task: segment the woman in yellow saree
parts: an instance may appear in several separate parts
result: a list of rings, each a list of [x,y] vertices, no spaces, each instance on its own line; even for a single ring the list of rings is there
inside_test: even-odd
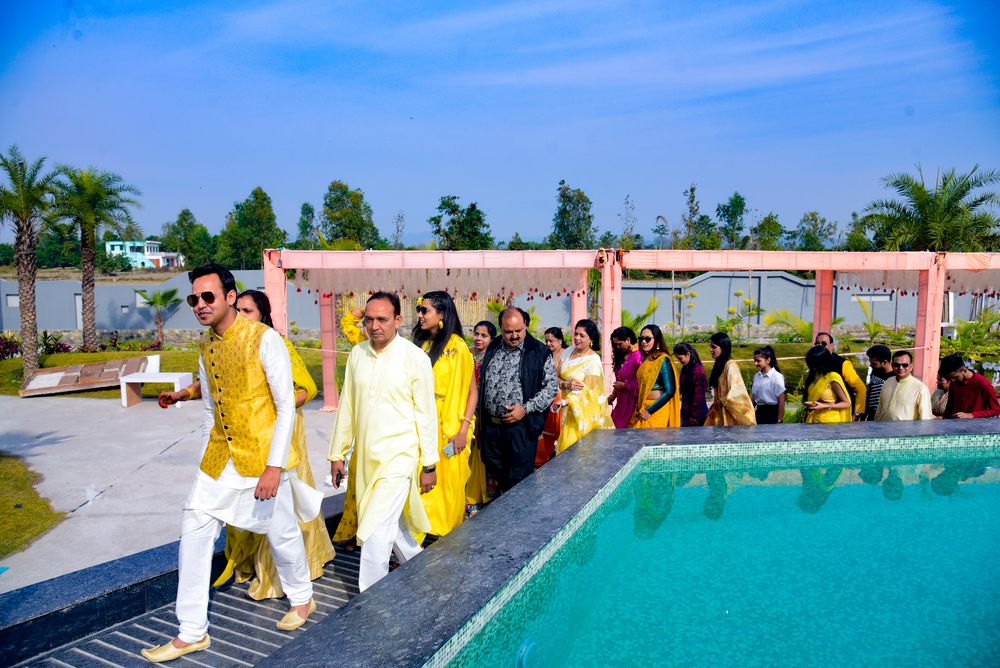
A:
[[[466,487],[471,475],[470,462],[469,437],[477,400],[477,388],[474,372],[474,359],[462,335],[462,326],[452,297],[445,291],[433,291],[425,294],[417,303],[418,320],[413,332],[413,341],[427,352],[433,365],[436,404],[438,417],[438,444],[437,483],[432,490],[420,496],[431,525],[431,534],[438,536],[446,535],[465,520]],[[424,536],[414,535],[420,543]]]
[[[737,363],[731,359],[731,342],[729,336],[721,331],[712,335],[709,346],[710,353],[715,360],[709,380],[713,391],[714,399],[705,421],[705,426],[756,425],[754,408]]]
[[[680,415],[681,405],[678,374],[670,359],[660,328],[654,324],[648,324],[640,331],[639,346],[644,358],[636,374],[639,402],[628,424],[628,428],[676,428],[681,426]]]
[[[487,503],[492,499],[489,493],[485,466],[482,459],[479,441],[478,429],[473,429],[473,440],[470,446],[469,464],[470,468],[470,477],[466,485],[466,517],[471,518]],[[490,321],[479,321],[473,329],[473,347],[471,351],[473,357],[475,382],[477,387],[480,379],[480,369],[487,347],[497,335],[497,327]]]
[[[230,526],[227,530],[225,554],[228,560],[226,568],[214,585],[219,586],[234,575],[237,583],[253,578],[246,593],[253,599],[279,598],[284,595],[273,560],[269,544],[263,535],[237,529]],[[298,462],[293,469],[300,480],[311,487],[315,485],[307,453],[304,422],[301,407],[316,396],[317,388],[304,363],[288,339],[283,337],[290,354],[296,405],[289,460]],[[334,550],[324,519],[321,515],[308,522],[300,523],[311,579],[316,579],[322,575],[324,565],[334,557]],[[270,315],[270,305],[265,294],[256,290],[249,290],[240,294],[236,303],[238,311],[248,319],[256,320],[273,327]]]
[[[564,397],[562,402],[563,418],[562,426],[556,442],[556,455],[560,454],[594,429],[614,428],[606,398],[605,379],[600,355],[597,351],[600,344],[600,333],[595,323],[587,319],[577,322],[573,334],[573,346],[563,353],[559,371],[560,381],[559,385]]]
[[[852,405],[843,379],[839,373],[838,367],[841,366],[825,346],[815,346],[806,354],[806,364],[809,369],[807,379],[804,404],[806,411],[805,423],[846,423],[852,421],[851,409]]]

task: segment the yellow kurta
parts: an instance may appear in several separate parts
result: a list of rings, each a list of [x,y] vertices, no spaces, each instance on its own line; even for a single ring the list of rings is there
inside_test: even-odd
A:
[[[867,392],[867,386],[857,373],[853,365],[849,359],[845,359],[841,372],[841,377],[844,382],[845,387],[849,387],[854,396],[854,413],[862,415],[866,412]]]
[[[474,360],[464,340],[454,333],[433,368],[438,430],[438,447],[437,483],[433,489],[421,497],[431,525],[429,533],[440,536],[445,535],[464,521],[466,497],[466,485],[471,475],[470,462],[471,448],[467,447],[460,453],[450,457],[445,456],[444,448],[459,431],[463,424],[473,373]],[[471,428],[467,445],[471,445]]]
[[[715,394],[719,401],[712,404],[706,417],[705,426],[757,425],[754,409],[750,395],[747,390],[738,366],[735,361],[729,359],[719,379]]]
[[[359,542],[366,540],[391,509],[392,500],[404,489],[410,490],[405,513],[411,531],[425,532],[432,528],[420,498],[417,474],[418,466],[430,466],[438,462],[438,440],[433,371],[427,353],[397,334],[378,354],[367,340],[353,348],[348,359],[342,393],[328,453],[329,460],[343,461],[353,444],[356,450],[356,493],[359,522],[357,532]]]
[[[831,386],[834,383],[840,386],[847,396],[846,387],[840,375],[834,372],[829,372],[819,377],[807,388],[805,400],[831,404],[837,402],[837,397]],[[851,409],[845,408],[843,409],[828,409],[817,411],[806,411],[805,423],[846,423],[851,422]]]
[[[574,358],[570,348],[565,352],[561,363],[560,378],[565,381],[575,380],[584,383],[585,389],[577,391],[563,390],[563,394],[566,405],[563,409],[563,422],[556,444],[556,454],[562,453],[594,429],[614,428],[605,392],[605,382],[600,354],[592,351]]]
[[[279,598],[284,595],[269,546],[265,536],[227,526],[227,534],[225,554],[229,562],[225,571],[216,582],[216,586],[228,580],[231,573],[235,570],[236,582],[242,582],[254,577],[247,592],[250,597],[259,600],[267,598]],[[324,518],[320,515],[310,521],[300,523],[311,579],[316,579],[323,575],[325,564],[334,558],[334,551]],[[315,489],[315,484],[308,457],[302,408],[297,408],[292,432],[291,449],[298,463],[293,468],[300,481]],[[304,390],[307,394],[306,403],[315,398],[319,391],[306,366],[290,341],[283,338],[290,356],[295,395]]]
[[[911,375],[899,382],[896,378],[890,378],[884,382],[878,407],[875,416],[875,421],[901,421],[934,419],[931,402],[930,391],[924,383]]]

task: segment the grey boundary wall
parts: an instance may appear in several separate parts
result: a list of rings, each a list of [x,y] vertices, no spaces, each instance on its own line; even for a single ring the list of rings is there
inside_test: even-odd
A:
[[[986,419],[830,425],[766,425],[754,427],[692,428],[669,430],[609,430],[594,432],[481,511],[475,520],[465,523],[413,560],[258,664],[264,666],[407,666],[424,664],[535,556],[643,447],[672,446],[717,457],[732,451],[750,452],[756,444],[837,442],[856,449],[878,439],[899,439],[905,449],[894,451],[918,453],[922,443],[933,445],[972,438],[987,445],[1000,445],[1000,419]],[[176,543],[0,595],[0,646],[10,648],[0,663],[14,663],[171,601],[176,583]],[[324,514],[328,517],[341,511],[342,495],[325,501]]]
[[[714,327],[715,316],[727,317],[727,308],[741,308],[743,299],[750,297],[767,312],[784,308],[806,320],[812,320],[814,282],[780,271],[763,272],[705,272],[687,280],[669,281],[623,281],[622,307],[634,314],[644,313],[651,297],[657,297],[659,306],[652,320],[665,325],[676,315],[675,294],[695,292],[697,296],[683,303],[689,330]],[[136,298],[135,290],[158,291],[177,289],[181,298],[191,292],[186,274],[179,274],[161,283],[99,283],[95,290],[97,328],[103,332],[130,332],[147,338],[155,328],[155,315]],[[79,329],[77,299],[80,292],[79,280],[37,281],[36,302],[39,329],[66,333]],[[916,296],[886,293],[863,293],[871,298],[875,318],[886,325],[912,326],[916,317]],[[288,298],[288,316],[300,329],[319,331],[319,313],[314,294],[298,292],[289,283]],[[519,306],[536,309],[543,325],[565,327],[571,318],[569,298],[555,298],[544,302],[516,301]],[[0,279],[0,331],[15,331],[20,327],[19,309],[11,305],[17,297],[17,281]],[[834,317],[845,317],[845,327],[861,327],[863,312],[853,299],[854,292],[835,288]],[[198,331],[200,327],[187,306],[183,303],[165,313],[164,326],[169,341],[171,331]],[[263,289],[263,272],[259,270],[234,271],[238,281],[247,289]],[[973,299],[972,295],[955,295],[955,317],[967,320],[972,318]],[[764,317],[757,317],[751,324],[761,327]]]

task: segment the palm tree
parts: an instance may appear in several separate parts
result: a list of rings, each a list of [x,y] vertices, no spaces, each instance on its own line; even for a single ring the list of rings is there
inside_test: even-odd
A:
[[[63,166],[57,172],[64,179],[58,182],[54,211],[58,217],[70,221],[79,231],[81,239],[83,350],[94,351],[97,343],[94,295],[94,277],[97,239],[100,231],[107,230],[124,239],[141,238],[141,233],[132,218],[128,208],[139,205],[133,196],[138,196],[141,192],[133,186],[124,183],[121,177],[116,174],[91,168],[79,170]]]
[[[631,329],[637,333],[647,324],[648,324],[658,308],[658,301],[655,296],[650,298],[645,311],[638,314],[634,314],[626,309],[622,309],[621,314],[622,325]]]
[[[51,205],[55,179],[55,173],[42,174],[45,157],[40,158],[29,164],[17,146],[10,146],[6,155],[0,155],[0,164],[7,175],[10,186],[0,186],[0,223],[9,220],[15,229],[15,261],[18,284],[23,375],[25,380],[31,379],[38,367],[38,353],[35,284],[37,271],[36,250],[38,234],[45,214]]]
[[[168,310],[179,304],[181,300],[177,295],[178,289],[172,289],[162,292],[148,292],[136,289],[136,293],[140,295],[146,302],[146,306],[154,310],[156,316],[157,336],[157,345],[162,346],[163,340],[163,312]]]
[[[889,175],[882,180],[885,186],[898,194],[903,200],[876,200],[866,207],[865,227],[874,232],[876,247],[880,250],[900,251],[973,252],[1000,250],[1000,218],[992,209],[1000,203],[997,193],[981,190],[1000,182],[1000,171],[994,170],[980,172],[977,165],[969,173],[959,174],[953,169],[939,173],[932,189],[928,189],[920,166],[916,177],[903,173]]]

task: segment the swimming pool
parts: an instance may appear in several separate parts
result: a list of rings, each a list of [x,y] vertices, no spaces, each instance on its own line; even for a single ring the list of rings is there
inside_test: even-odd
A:
[[[990,436],[945,441],[913,440],[732,444],[705,457],[705,448],[645,447],[623,466],[589,503],[430,659],[429,665],[530,666],[652,663],[656,665],[995,665],[1000,651],[1000,587],[993,572],[1000,553],[1000,448]]]

